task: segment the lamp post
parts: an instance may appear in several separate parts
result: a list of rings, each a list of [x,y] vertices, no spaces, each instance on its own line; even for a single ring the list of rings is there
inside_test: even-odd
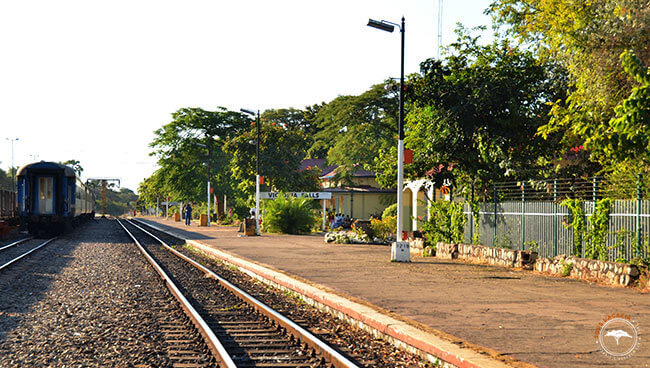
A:
[[[257,137],[256,142],[256,190],[255,199],[256,205],[255,212],[256,234],[258,237],[260,234],[259,220],[260,194],[260,177],[259,173],[260,161],[259,159],[260,155],[260,111],[257,109],[256,130]],[[242,108],[240,111],[247,114],[252,115],[254,118],[256,115],[254,111],[253,111]]]
[[[403,177],[404,153],[404,130],[403,126],[404,116],[404,47],[405,25],[405,18],[402,16],[401,25],[383,20],[380,21],[369,19],[367,26],[393,33],[395,25],[399,28],[401,33],[401,66],[400,83],[399,106],[398,137],[398,160],[397,164],[398,168],[397,181],[397,237],[396,242],[392,244],[391,251],[391,261],[410,262],[409,246],[408,242],[401,241],[402,233],[402,227]]]
[[[12,186],[13,184],[12,190],[15,191],[16,189],[16,182],[15,177],[16,179],[16,171],[14,165],[14,142],[19,140],[19,138],[15,137],[13,138],[4,138],[7,140],[11,142],[11,162],[12,182]]]

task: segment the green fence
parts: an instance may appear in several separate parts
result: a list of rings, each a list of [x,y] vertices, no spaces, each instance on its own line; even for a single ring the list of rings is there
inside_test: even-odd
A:
[[[605,243],[608,260],[628,261],[635,258],[645,258],[649,257],[650,213],[650,205],[642,176],[634,180],[610,182],[600,178],[540,180],[524,182],[508,182],[498,183],[493,186],[491,196],[479,201],[478,223],[470,210],[469,204],[465,203],[464,210],[468,218],[465,228],[465,241],[470,242],[478,236],[480,244],[513,249],[537,250],[541,256],[552,257],[560,254],[584,256],[587,248],[588,236],[581,245],[579,254],[575,254],[574,241],[574,230],[571,226],[572,215],[567,207],[562,205],[562,201],[569,198],[581,200],[586,222],[586,230],[591,229],[591,222],[596,202],[604,198],[611,198],[612,204],[609,219],[609,228]]]

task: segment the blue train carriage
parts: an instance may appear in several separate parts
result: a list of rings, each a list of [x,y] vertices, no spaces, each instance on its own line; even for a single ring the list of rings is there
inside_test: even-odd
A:
[[[38,236],[59,234],[68,230],[82,220],[94,217],[94,207],[95,201],[94,194],[76,176],[75,172],[72,168],[58,163],[41,161],[24,166],[17,172],[17,194],[18,210],[22,226],[26,228],[32,234]]]

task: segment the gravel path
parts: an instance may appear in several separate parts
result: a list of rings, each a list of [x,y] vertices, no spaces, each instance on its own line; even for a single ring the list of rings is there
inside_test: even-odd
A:
[[[183,318],[176,302],[152,269],[113,220],[95,220],[59,239],[6,270],[0,271],[0,367],[171,367],[161,327],[170,317]]]

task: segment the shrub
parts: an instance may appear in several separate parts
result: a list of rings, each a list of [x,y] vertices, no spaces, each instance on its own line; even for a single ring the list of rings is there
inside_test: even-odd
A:
[[[431,203],[430,210],[430,216],[428,220],[422,224],[421,229],[426,238],[426,245],[431,246],[435,246],[437,242],[458,243],[462,242],[464,237],[464,227],[467,219],[462,209],[462,203],[451,202],[447,201],[440,201]]]
[[[380,220],[378,219],[372,219],[370,225],[371,232],[373,236],[379,238],[383,240],[387,240],[390,236],[396,233],[397,224],[397,220],[396,216],[387,216]]]
[[[585,258],[598,259],[605,262],[608,258],[608,250],[606,244],[609,233],[609,224],[612,202],[610,198],[605,198],[595,202],[595,210],[591,217],[590,222],[589,231],[587,235],[587,243],[585,249]]]
[[[382,218],[391,217],[396,217],[397,215],[397,204],[395,203],[385,208],[382,214]]]
[[[285,233],[286,234],[298,234],[310,232],[315,223],[315,218],[313,213],[311,199],[309,198],[296,198],[280,193],[275,200],[265,201],[263,212],[263,228],[265,231]]]

